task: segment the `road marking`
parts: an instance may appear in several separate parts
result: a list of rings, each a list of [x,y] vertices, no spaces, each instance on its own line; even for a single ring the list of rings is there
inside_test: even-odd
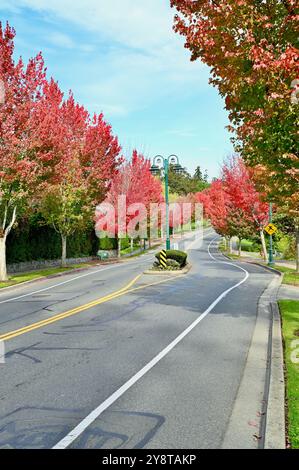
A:
[[[240,266],[234,263],[226,261],[223,261],[216,258],[212,255],[211,250],[212,244],[216,241],[218,237],[215,237],[210,243],[208,247],[208,252],[210,257],[215,261],[219,263],[224,264],[230,265],[237,268],[242,271],[245,272],[246,276],[246,278],[244,282],[248,279],[250,275],[248,271]]]
[[[122,296],[150,287],[155,286],[159,284],[165,283],[182,277],[182,275],[175,278],[169,278],[158,281],[140,286],[135,288],[130,289],[137,281],[142,275],[142,273],[135,278],[129,284],[123,288],[99,299],[54,316],[32,324],[19,329],[14,331],[8,332],[0,336],[0,341],[7,341],[30,332],[72,316],[104,303],[108,302]]]
[[[218,260],[211,254],[210,250],[212,243],[218,238],[216,238],[209,244],[208,251],[212,259],[217,262],[220,263],[230,264],[240,269],[246,273],[245,277],[239,282],[230,288],[226,290],[209,306],[207,310],[203,313],[186,329],[172,342],[165,348],[138,372],[94,410],[84,419],[66,436],[53,447],[53,449],[65,449],[71,445],[99,416],[123,395],[137,382],[153,368],[189,334],[228,294],[239,287],[246,282],[249,277],[249,273],[244,269],[239,266],[232,263],[224,262]]]
[[[64,319],[82,312],[101,304],[107,302],[125,294],[128,294],[146,288],[174,280],[179,278],[182,276],[178,276],[175,278],[170,278],[141,286],[133,289],[130,289],[142,275],[138,275],[133,281],[123,288],[108,295],[96,300],[57,315],[29,325],[13,331],[8,332],[0,336],[0,341],[7,341],[22,335]],[[70,280],[65,281],[56,285],[23,295],[15,298],[0,302],[0,304],[8,302],[39,293],[44,292],[53,288],[93,274],[117,267],[120,265],[116,266],[111,266],[79,276]],[[188,248],[201,239],[202,237],[191,242]],[[208,235],[211,233],[205,233],[202,235]],[[135,261],[130,264],[136,263]]]
[[[15,297],[0,301],[0,304],[3,304],[22,299],[23,298],[38,294],[39,293],[44,292],[69,283],[98,273],[101,272],[108,270],[117,268],[122,267],[126,265],[126,263],[106,267],[101,269],[86,273],[82,275],[76,277],[56,284],[45,288]],[[134,262],[130,262],[130,265],[139,263],[137,262],[139,261],[132,261]],[[20,285],[15,287],[22,287],[21,283]],[[1,291],[0,294],[1,296]]]
[[[127,285],[121,289],[96,300],[83,305],[62,313],[35,323],[26,326],[17,330],[6,333],[0,336],[0,340],[5,341],[21,335],[50,324],[74,315],[91,308],[113,299],[118,296],[123,294],[133,286],[142,275],[138,275]]]
[[[122,264],[118,264],[110,266],[86,273],[56,284],[55,285],[44,288],[15,297],[0,301],[0,305],[3,304],[19,300],[34,295],[54,289],[54,288],[62,286],[75,281],[107,270],[119,268],[128,265],[138,264],[140,261],[140,259],[136,261],[130,261],[126,263]],[[204,236],[210,234],[210,232],[204,233],[200,237],[200,238],[195,240],[191,242],[187,249],[188,251],[192,245],[200,239],[203,239]],[[27,283],[20,283],[19,285],[13,286],[17,289],[23,287]],[[143,258],[152,256],[152,253],[148,253],[144,255],[143,254]],[[0,296],[8,293],[0,290]],[[47,279],[43,278],[39,278],[46,281]],[[209,230],[211,229],[206,229]]]

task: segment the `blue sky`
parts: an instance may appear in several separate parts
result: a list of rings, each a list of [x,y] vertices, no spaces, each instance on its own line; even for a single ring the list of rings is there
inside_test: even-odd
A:
[[[103,112],[107,121],[111,123],[120,140],[126,156],[135,147],[149,157],[159,154],[178,153],[182,165],[193,171],[197,165],[208,170],[210,176],[217,176],[221,162],[233,150],[225,127],[228,121],[223,102],[214,88],[208,85],[209,71],[201,62],[191,63],[189,59],[190,55],[183,47],[183,40],[172,31],[173,10],[169,8],[169,0],[0,0],[0,18],[2,22],[8,21],[17,30],[16,45],[16,55],[22,55],[25,60],[42,50],[49,74],[58,81],[63,91],[73,90],[76,99],[87,107],[90,112]]]

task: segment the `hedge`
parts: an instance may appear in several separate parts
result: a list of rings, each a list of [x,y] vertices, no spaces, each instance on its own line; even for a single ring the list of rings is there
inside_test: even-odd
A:
[[[19,224],[21,225],[11,232],[7,240],[7,264],[22,262],[59,259],[61,256],[61,240],[60,236],[55,230],[50,227],[44,226],[25,224]],[[72,258],[91,256],[96,255],[99,245],[99,241],[93,230],[82,233],[76,233],[68,238],[67,249],[67,257]]]

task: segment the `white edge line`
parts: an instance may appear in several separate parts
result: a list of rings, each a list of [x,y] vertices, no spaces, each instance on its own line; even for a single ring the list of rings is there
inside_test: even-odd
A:
[[[210,250],[212,244],[216,239],[217,237],[212,240],[208,248],[209,255],[217,262],[226,264],[230,264],[240,269],[246,273],[246,276],[239,282],[225,291],[209,306],[207,310],[203,313],[185,330],[172,342],[156,356],[144,367],[138,372],[121,387],[110,396],[84,419],[66,436],[53,447],[54,450],[61,449],[65,449],[71,445],[101,414],[115,402],[138,381],[147,373],[184,339],[216,306],[218,304],[232,291],[246,282],[249,277],[249,272],[237,265],[232,263],[217,260],[211,253]]]
[[[10,298],[0,301],[0,305],[3,304],[8,303],[40,293],[53,289],[85,277],[89,276],[111,269],[119,268],[128,265],[125,263],[123,264],[117,264],[103,268],[93,271],[87,273],[67,280],[48,287],[24,294],[16,297]],[[139,260],[129,262],[130,265],[137,264],[140,262],[140,258]],[[17,287],[22,287],[26,284],[24,282]],[[146,252],[145,256],[150,256],[152,255]],[[0,294],[6,295],[6,293],[0,291]],[[190,247],[194,242],[187,248],[190,249]]]

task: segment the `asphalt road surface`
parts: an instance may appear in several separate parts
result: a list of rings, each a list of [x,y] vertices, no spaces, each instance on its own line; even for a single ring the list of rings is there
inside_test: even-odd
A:
[[[217,250],[214,232],[207,230],[203,239],[187,240],[180,245],[189,248],[189,259],[193,267],[187,275],[175,277],[146,275],[142,274],[153,262],[153,253],[115,265],[100,266],[0,292],[0,335],[5,341],[6,361],[0,368],[0,448],[101,448],[105,449],[162,448],[166,449],[195,448],[220,448],[227,428],[243,373],[256,319],[258,299],[273,278],[272,274],[254,265],[230,263]]]

